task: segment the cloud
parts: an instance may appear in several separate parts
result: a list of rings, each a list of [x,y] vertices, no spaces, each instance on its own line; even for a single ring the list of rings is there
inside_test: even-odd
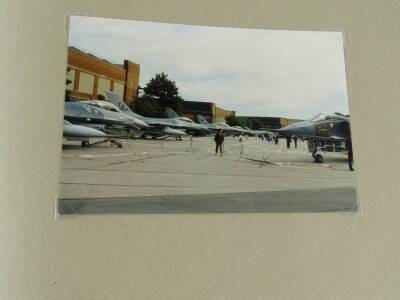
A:
[[[277,116],[285,116],[293,118],[307,118],[321,111],[348,113],[348,106],[342,35],[340,32],[318,32],[248,29],[194,26],[85,17],[72,17],[70,22],[69,43],[73,45],[116,63],[122,63],[125,58],[140,63],[141,69],[140,85],[144,86],[155,73],[165,72],[175,81],[183,97],[188,100],[201,101],[212,101],[222,108],[236,111],[238,115]]]

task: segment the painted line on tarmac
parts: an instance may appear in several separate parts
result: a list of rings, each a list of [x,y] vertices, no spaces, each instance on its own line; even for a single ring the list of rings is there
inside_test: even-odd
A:
[[[119,157],[123,156],[140,155],[162,154],[186,154],[190,152],[185,151],[181,151],[163,152],[159,151],[157,152],[136,152],[113,154],[97,154],[89,155],[91,154],[73,155],[64,155],[61,157],[66,158],[79,158],[88,159],[106,157]]]
[[[140,153],[134,152],[130,152],[130,153],[106,154],[91,154],[73,155],[64,155],[61,157],[66,158],[77,158],[75,157],[82,158],[87,158],[104,157],[114,157],[123,156],[136,155]]]

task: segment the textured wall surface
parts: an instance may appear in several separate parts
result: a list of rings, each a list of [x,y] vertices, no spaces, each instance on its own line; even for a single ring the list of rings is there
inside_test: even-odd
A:
[[[400,299],[400,263],[399,140],[400,48],[400,1],[294,1],[290,0],[218,1],[158,1],[116,0],[112,2],[89,0],[43,0],[34,2],[1,0],[0,25],[0,136],[2,140],[0,151],[0,299],[271,299]],[[65,29],[65,17],[68,12],[85,15],[192,24],[279,29],[341,30],[345,32],[348,88],[361,212],[354,214],[236,214],[214,215],[117,215],[55,217],[55,208],[58,189],[59,164],[67,50],[67,35]]]

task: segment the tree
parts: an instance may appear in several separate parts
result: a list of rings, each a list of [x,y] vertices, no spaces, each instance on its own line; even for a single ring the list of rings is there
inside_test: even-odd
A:
[[[159,107],[155,107],[155,110],[161,109],[160,111],[164,112],[165,108],[169,107],[180,113],[182,105],[183,99],[179,94],[179,92],[175,82],[169,79],[167,74],[163,73],[155,74],[143,89],[145,95],[137,97],[138,100],[149,100],[152,104],[156,103]]]
[[[258,120],[260,119],[254,118],[252,118],[252,128],[255,130],[257,130],[261,128],[262,127],[262,123]]]
[[[238,117],[234,115],[229,115],[231,116],[226,117],[226,121],[228,125],[233,126],[239,126],[243,128],[247,127],[251,128],[253,127],[252,122],[249,118],[245,117]]]
[[[236,116],[234,115],[230,115],[225,118],[227,124],[230,126],[241,126],[239,125],[238,125],[238,121]]]
[[[146,117],[157,117],[162,116],[163,112],[162,109],[155,100],[151,97],[144,95],[142,96],[136,96],[132,106],[131,108],[137,113]]]

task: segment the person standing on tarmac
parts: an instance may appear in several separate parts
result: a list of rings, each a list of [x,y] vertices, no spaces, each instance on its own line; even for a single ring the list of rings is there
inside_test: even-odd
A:
[[[218,153],[218,149],[220,150],[220,154],[221,156],[223,155],[222,151],[222,147],[224,140],[224,138],[223,129],[219,129],[219,130],[216,134],[214,138],[214,140],[216,144],[215,155],[219,154]]]
[[[297,136],[293,136],[293,140],[295,145],[295,148],[297,148],[297,138],[298,140]]]
[[[275,145],[277,145],[279,141],[278,136],[275,132],[273,138],[275,142]]]
[[[290,148],[291,138],[290,136],[286,136],[287,146],[288,150]]]

